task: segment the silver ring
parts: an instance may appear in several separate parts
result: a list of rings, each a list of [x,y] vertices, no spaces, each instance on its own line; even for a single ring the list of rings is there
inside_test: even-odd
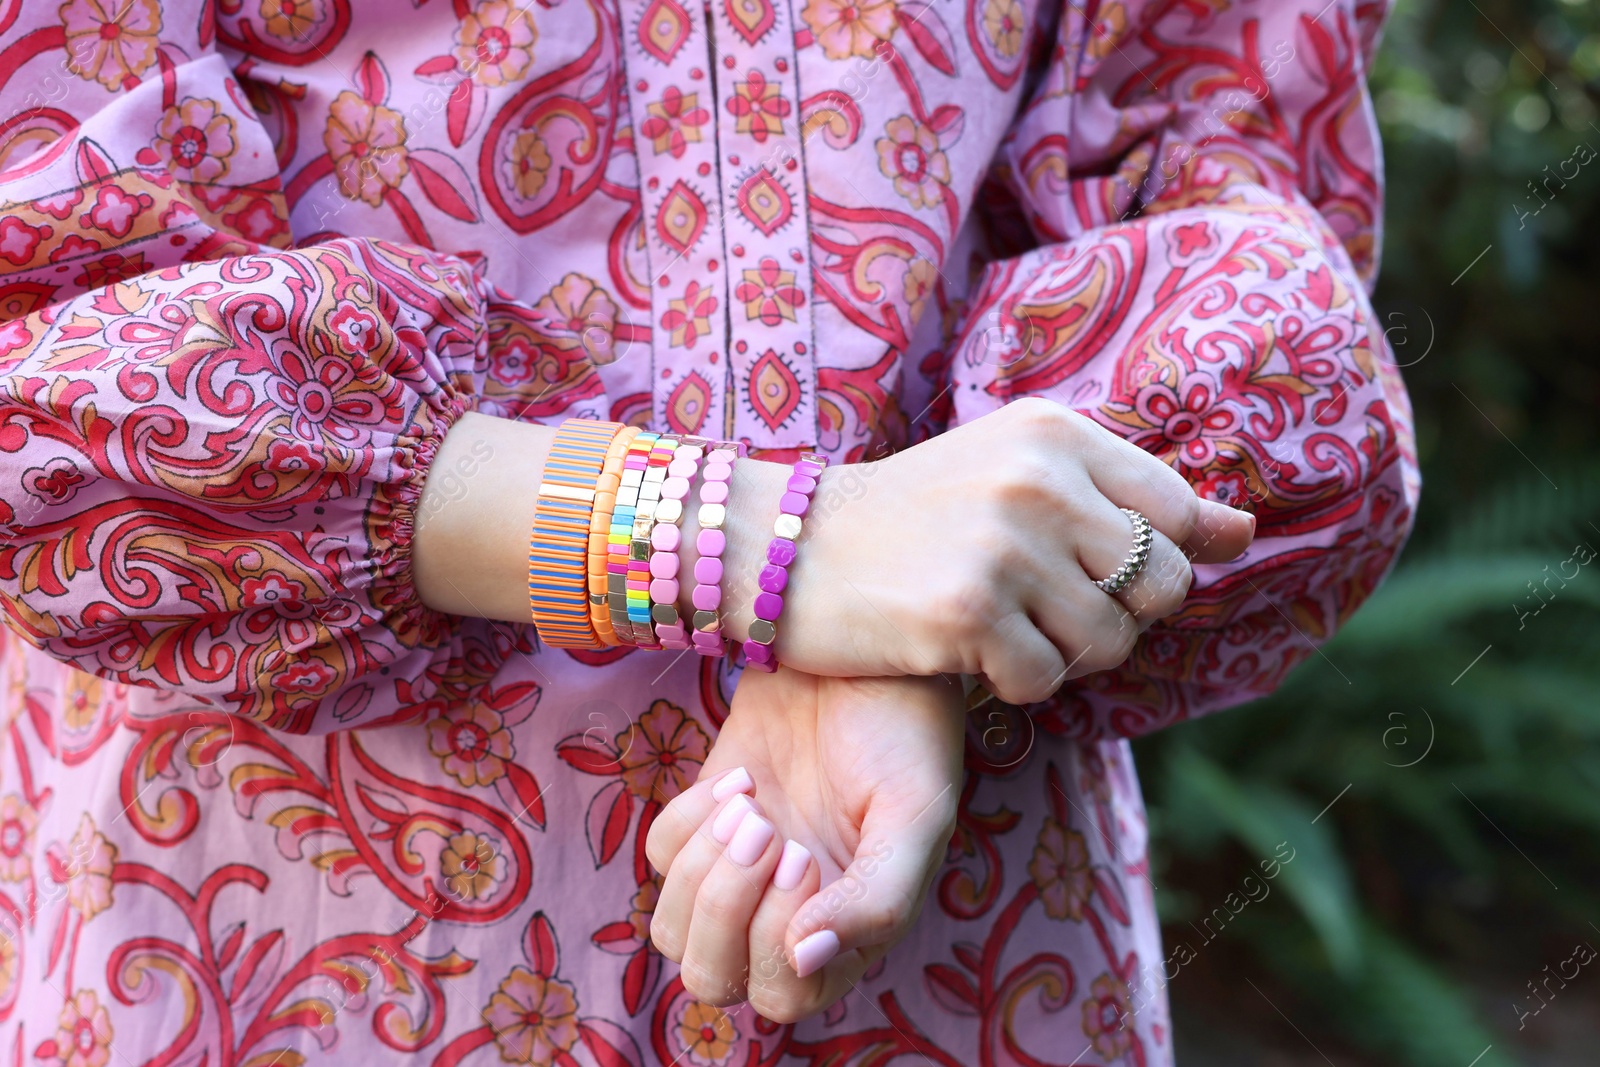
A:
[[[1115,595],[1129,585],[1140,573],[1148,559],[1153,537],[1151,524],[1143,514],[1134,509],[1122,508],[1122,512],[1128,516],[1134,527],[1134,538],[1131,550],[1116,572],[1104,579],[1095,582],[1096,586],[1107,594]]]

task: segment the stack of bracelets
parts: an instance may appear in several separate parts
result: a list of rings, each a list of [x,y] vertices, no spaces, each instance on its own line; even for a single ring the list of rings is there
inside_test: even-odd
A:
[[[722,633],[723,530],[734,462],[745,453],[739,444],[642,431],[611,422],[571,418],[562,424],[551,447],[539,488],[529,552],[529,603],[541,640],[555,647],[593,649],[622,645],[687,651],[713,657],[725,655],[727,642]],[[757,582],[753,621],[743,647],[747,666],[770,673],[778,667],[772,647],[797,539],[827,457],[804,452],[795,463]],[[692,574],[681,573],[682,526],[698,477],[696,559]],[[686,621],[677,607],[686,582],[694,610]]]

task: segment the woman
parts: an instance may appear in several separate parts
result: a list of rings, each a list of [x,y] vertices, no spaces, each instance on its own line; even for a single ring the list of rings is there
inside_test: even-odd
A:
[[[5,699],[0,778],[0,1042],[20,1062],[69,1064],[528,1063],[1171,1063],[1172,1049],[1140,798],[1125,738],[1268,692],[1371,593],[1406,537],[1418,489],[1405,394],[1368,305],[1379,232],[1378,144],[1362,79],[1384,4],[855,0],[356,2],[349,0],[70,0],[0,12],[0,581]],[[804,450],[831,456],[800,543],[771,676],[698,656],[551,649],[527,622],[528,524],[552,434],[571,417],[742,441],[728,508],[726,630],[745,637],[754,574],[788,462]],[[1125,507],[1152,524],[1150,557],[1125,589],[1095,588],[1129,557]],[[1004,700],[965,718],[955,673],[978,676]]]

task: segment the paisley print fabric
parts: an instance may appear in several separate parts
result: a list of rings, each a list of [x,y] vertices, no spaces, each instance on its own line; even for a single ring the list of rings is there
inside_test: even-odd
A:
[[[994,0],[431,0],[76,0],[26,5],[0,2],[0,851],[0,1044],[9,1062],[56,1065],[409,1063],[943,1065],[1172,1063],[1166,977],[1146,862],[1144,817],[1126,738],[1268,692],[1356,609],[1383,577],[1409,530],[1418,490],[1407,400],[1367,301],[1381,239],[1379,151],[1362,77],[1385,15],[1383,3]],[[432,613],[413,590],[408,553],[425,480],[466,495],[478,455],[438,470],[437,445],[463,411],[552,422],[575,414],[740,437],[777,458],[814,447],[845,463],[904,447],[1026,395],[1054,398],[1170,462],[1208,496],[1254,509],[1259,537],[1242,560],[1200,569],[1186,610],[1146,633],[1127,665],[1077,682],[1048,704],[974,720],[956,835],[917,930],[825,1017],[788,1027],[695,1002],[646,939],[658,884],[642,855],[647,826],[705,760],[737,680],[727,665],[543,650],[530,629]]]

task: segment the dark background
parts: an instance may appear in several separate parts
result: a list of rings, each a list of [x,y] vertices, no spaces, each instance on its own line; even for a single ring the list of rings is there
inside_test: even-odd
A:
[[[1600,957],[1581,965],[1600,935],[1600,455],[1600,250],[1600,5],[1580,0],[1400,0],[1370,79],[1386,149],[1387,226],[1376,306],[1414,400],[1424,486],[1416,531],[1388,585],[1271,699],[1166,731],[1136,744],[1154,830],[1154,868],[1168,948],[1186,940],[1196,956],[1170,983],[1181,1066],[1485,1067],[1600,1064]],[[1296,850],[1265,898],[1197,929],[1243,882],[1281,840]]]

